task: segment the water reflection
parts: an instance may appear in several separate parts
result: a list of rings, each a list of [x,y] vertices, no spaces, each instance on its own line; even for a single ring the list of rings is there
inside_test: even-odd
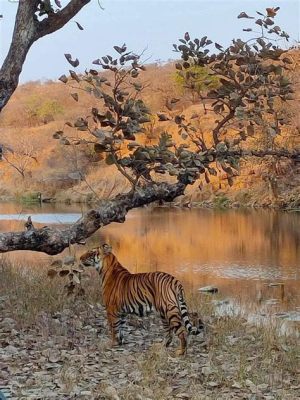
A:
[[[265,284],[278,281],[284,282],[286,308],[300,304],[299,292],[300,284],[299,266],[300,262],[300,215],[295,213],[283,213],[272,211],[234,210],[225,211],[203,210],[155,209],[145,208],[132,211],[124,224],[111,224],[89,239],[87,246],[95,246],[101,241],[106,241],[112,244],[115,252],[122,263],[133,272],[140,272],[160,270],[169,272],[182,280],[184,284],[196,291],[201,286],[216,285],[225,296],[262,301],[269,298],[281,296],[276,287],[270,288]],[[80,213],[84,210],[73,207],[48,206],[32,210],[27,208],[24,213],[48,214],[47,224],[63,219],[66,213]],[[49,262],[49,256],[28,252],[17,252],[9,254],[12,258],[39,264]],[[0,231],[23,229],[23,221],[0,221]],[[81,247],[77,247],[73,250],[80,254],[85,250]],[[14,205],[10,205],[5,212],[12,214]],[[0,213],[4,213],[4,209],[0,207]]]

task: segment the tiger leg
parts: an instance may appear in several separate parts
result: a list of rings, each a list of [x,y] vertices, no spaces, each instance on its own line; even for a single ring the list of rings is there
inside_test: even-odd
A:
[[[165,333],[165,347],[169,347],[172,341],[173,337],[173,329],[169,326],[169,322],[163,317],[162,318],[163,326]]]
[[[111,312],[107,312],[107,316],[109,327],[111,332],[112,346],[123,344],[122,343],[123,334],[120,335],[120,329],[123,325],[123,321],[121,317],[117,314]]]
[[[179,309],[176,308],[178,307],[174,307],[170,310],[166,312],[166,318],[168,322],[169,327],[178,337],[180,342],[180,346],[178,350],[176,351],[177,355],[185,355],[187,350],[187,332],[182,322],[181,315]]]
[[[185,355],[187,351],[187,334],[185,329],[182,325],[183,330],[180,331],[180,333],[175,333],[178,335],[180,342],[180,346],[176,353],[178,354],[176,355]]]
[[[125,315],[121,315],[120,317],[120,321],[118,335],[118,340],[120,345],[122,345],[124,342],[124,326],[126,321],[125,320]]]

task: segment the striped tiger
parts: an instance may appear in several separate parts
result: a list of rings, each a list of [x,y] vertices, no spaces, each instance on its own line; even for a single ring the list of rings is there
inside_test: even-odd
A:
[[[180,341],[180,346],[176,353],[179,355],[185,355],[187,348],[187,334],[198,335],[204,327],[203,323],[200,319],[197,327],[193,326],[190,321],[185,300],[183,285],[173,276],[163,272],[153,272],[132,274],[120,264],[115,255],[111,252],[112,248],[107,243],[100,246],[83,254],[80,258],[81,263],[85,266],[94,266],[99,273],[102,280],[102,296],[104,305],[106,309],[108,322],[111,332],[112,340],[112,344],[122,344],[123,340],[123,327],[125,323],[125,318],[127,314],[134,314],[142,317],[156,310],[161,317],[166,335],[165,344],[167,348],[172,342],[173,332],[177,335]]]

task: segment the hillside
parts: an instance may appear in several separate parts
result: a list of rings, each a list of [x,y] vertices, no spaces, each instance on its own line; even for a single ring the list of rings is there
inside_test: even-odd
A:
[[[80,96],[80,101],[76,102],[70,95],[75,90],[59,82],[48,81],[44,82],[31,82],[20,86],[0,116],[0,129],[2,145],[11,150],[6,153],[6,158],[0,162],[0,196],[1,200],[10,199],[29,200],[35,197],[37,192],[41,192],[43,197],[68,202],[88,202],[108,197],[127,190],[128,185],[123,176],[119,174],[113,166],[107,166],[99,154],[95,153],[93,146],[63,146],[53,138],[53,133],[64,128],[67,121],[75,121],[79,116],[87,115],[89,109],[96,105],[96,99],[83,92]],[[292,208],[300,208],[300,166],[291,161],[267,159],[261,160],[252,159],[242,162],[240,173],[234,180],[233,186],[229,187],[225,172],[220,172],[199,190],[199,181],[189,189],[184,197],[175,202],[179,205],[188,206],[192,203],[198,205],[224,207],[241,205]],[[179,113],[189,117],[196,112],[199,116],[199,128],[204,136],[210,136],[216,115],[206,114],[200,106],[195,103],[195,97],[179,86],[175,78],[175,69],[172,63],[162,65],[149,65],[143,75],[142,82],[145,88],[141,96],[153,113],[165,111],[172,115]],[[300,88],[297,78],[299,71],[299,52],[293,52],[295,63],[293,75],[295,91],[295,101],[284,111],[292,116],[292,125],[285,127],[282,135],[278,139],[278,143],[291,149],[300,147],[300,120],[297,101],[300,93]],[[144,124],[145,133],[138,137],[142,143],[153,144],[163,130],[173,133],[175,142],[180,140],[171,124],[167,122],[158,122],[156,118],[150,123]],[[264,137],[261,135],[252,139],[252,146],[259,148],[264,145]],[[169,101],[174,98],[180,100],[173,103]]]

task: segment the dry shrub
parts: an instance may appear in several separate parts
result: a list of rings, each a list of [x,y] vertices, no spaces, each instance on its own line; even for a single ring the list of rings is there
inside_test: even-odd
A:
[[[52,315],[67,308],[71,308],[75,312],[80,303],[90,304],[99,302],[100,298],[99,288],[100,284],[96,276],[91,277],[94,271],[85,279],[83,284],[86,294],[82,297],[68,296],[64,287],[68,281],[59,277],[51,279],[47,276],[47,269],[45,265],[38,267],[25,266],[20,264],[13,264],[9,262],[3,256],[0,262],[0,296],[5,298],[6,310],[11,317],[22,327],[35,324],[39,319],[41,314]]]

